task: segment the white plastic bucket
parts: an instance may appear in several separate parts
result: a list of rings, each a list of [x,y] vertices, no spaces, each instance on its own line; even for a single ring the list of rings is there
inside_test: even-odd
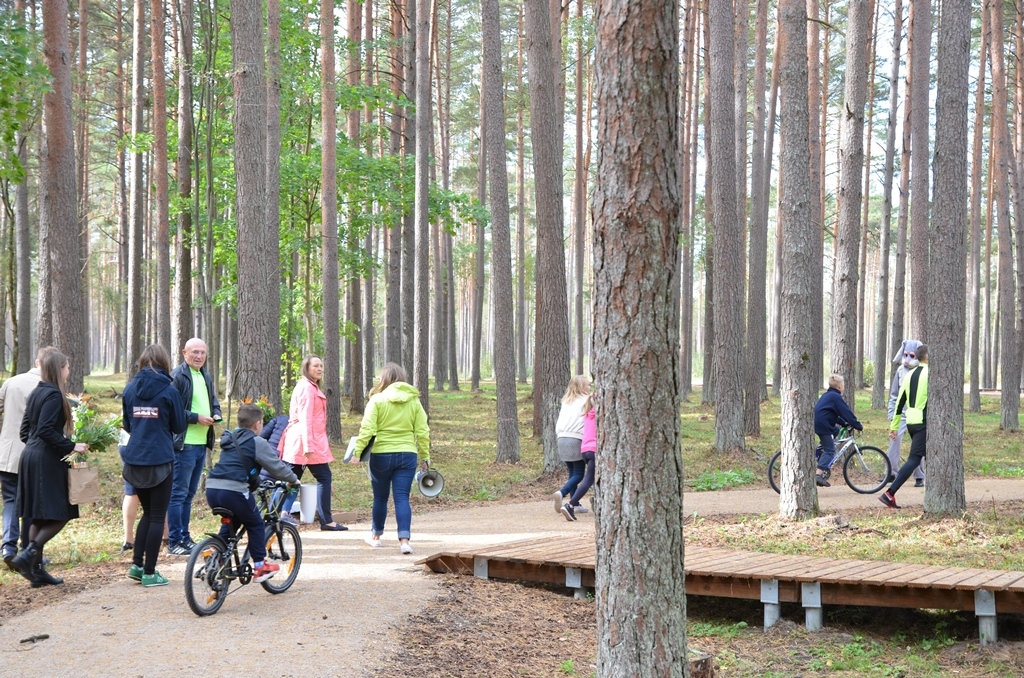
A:
[[[301,523],[313,523],[316,519],[317,491],[319,485],[315,484],[301,484],[299,491],[300,519]]]

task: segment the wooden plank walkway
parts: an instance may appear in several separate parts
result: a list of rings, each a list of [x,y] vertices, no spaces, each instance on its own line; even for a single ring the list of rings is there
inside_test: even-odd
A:
[[[688,594],[760,600],[765,606],[765,627],[773,625],[779,618],[781,602],[799,602],[805,607],[808,630],[821,629],[821,605],[853,605],[928,609],[973,610],[978,617],[982,645],[997,640],[996,613],[1024,613],[1024,572],[786,555],[691,546],[685,552],[686,589]],[[595,584],[596,553],[593,537],[582,537],[531,539],[484,546],[465,551],[438,553],[416,561],[432,571],[472,574],[478,577],[529,581],[568,586],[579,597]]]

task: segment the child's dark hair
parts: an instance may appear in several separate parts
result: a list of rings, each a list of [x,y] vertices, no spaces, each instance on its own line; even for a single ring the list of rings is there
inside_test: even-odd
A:
[[[251,403],[241,404],[238,410],[237,417],[238,427],[245,429],[251,429],[255,423],[263,421],[263,411],[256,405]]]
[[[917,349],[916,352],[918,360],[921,361],[928,359],[928,346],[924,344],[920,344]]]

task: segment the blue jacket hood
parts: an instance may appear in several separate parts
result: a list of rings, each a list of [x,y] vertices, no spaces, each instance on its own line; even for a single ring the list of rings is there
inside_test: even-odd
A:
[[[163,370],[159,368],[144,368],[137,373],[134,379],[137,395],[144,400],[150,400],[156,397],[165,388],[172,383],[170,376]]]

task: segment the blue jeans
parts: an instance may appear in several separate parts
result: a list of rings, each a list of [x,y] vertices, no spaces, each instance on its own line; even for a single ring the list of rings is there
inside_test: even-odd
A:
[[[189,527],[192,503],[200,481],[205,463],[206,445],[192,445],[186,444],[181,451],[176,451],[173,466],[173,481],[170,502],[167,512],[170,545],[178,544],[190,539]]]
[[[19,524],[19,518],[16,513],[15,503],[17,494],[18,474],[5,472],[0,472],[0,487],[2,487],[3,508],[2,521],[2,541],[0,547],[3,556],[16,555],[19,549],[19,537],[21,542],[21,548],[25,548],[28,543],[28,529],[32,521],[30,517],[23,518],[25,529],[21,530]]]
[[[410,538],[411,519],[412,513],[409,498],[418,463],[418,455],[413,452],[401,452],[397,453],[370,453],[370,470],[373,498],[371,531],[374,536],[378,537],[382,535],[387,514],[387,504],[390,491],[394,492],[395,511],[398,528],[397,533],[400,540]]]
[[[583,461],[586,465],[586,469],[584,477],[571,497],[569,503],[574,506],[579,506],[581,500],[593,485],[595,472],[595,452],[582,452]]]
[[[835,445],[833,436],[830,434],[819,434],[820,445],[822,448],[822,453],[817,462],[817,468],[824,471],[829,469],[835,454]]]
[[[569,497],[573,495],[581,481],[584,479],[587,465],[583,459],[576,461],[566,461],[565,463],[569,473],[569,478],[560,491],[563,497]]]
[[[245,494],[236,491],[220,489],[207,489],[206,494],[207,500],[211,507],[220,507],[228,509],[234,514],[233,521],[237,531],[239,522],[246,527],[249,553],[254,564],[262,563],[266,556],[266,524],[256,506],[252,493]],[[222,523],[219,535],[225,542],[229,537],[229,526]]]

